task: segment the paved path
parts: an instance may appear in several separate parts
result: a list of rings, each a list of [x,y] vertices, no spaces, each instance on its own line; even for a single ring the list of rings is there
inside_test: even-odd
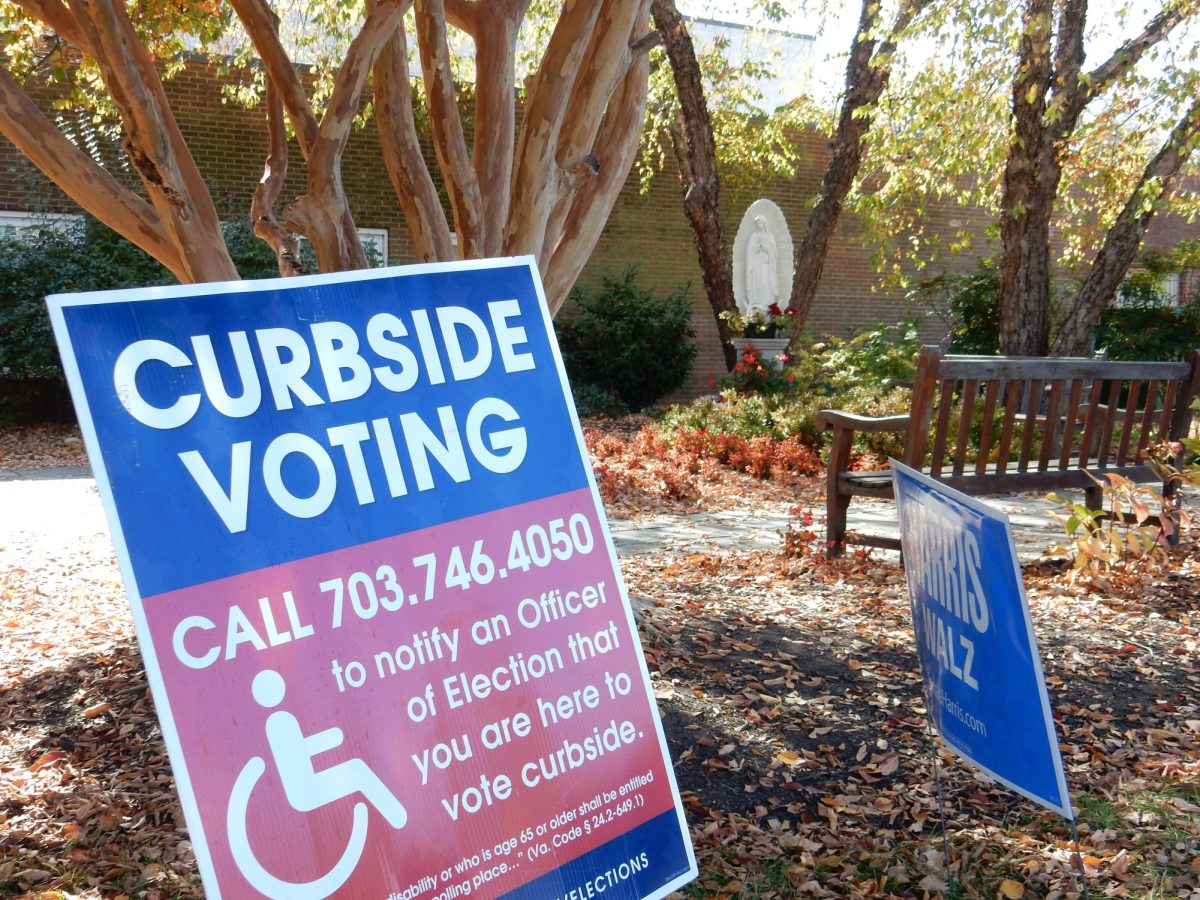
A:
[[[691,552],[707,548],[735,547],[745,549],[772,550],[780,546],[780,535],[794,519],[787,511],[787,504],[778,502],[749,512],[741,510],[664,514],[636,520],[614,519],[609,520],[618,553],[624,557],[660,552]],[[0,470],[0,540],[7,533],[31,530],[55,533],[55,539],[65,542],[106,528],[99,497],[88,468]],[[1041,558],[1045,549],[1061,541],[1061,527],[1048,515],[1054,505],[1033,494],[986,500],[1006,513],[1011,520],[1020,557],[1026,562]],[[896,536],[895,505],[888,502],[856,499],[850,508],[849,528],[866,533]],[[814,520],[819,523],[824,514],[823,508],[813,508]]]

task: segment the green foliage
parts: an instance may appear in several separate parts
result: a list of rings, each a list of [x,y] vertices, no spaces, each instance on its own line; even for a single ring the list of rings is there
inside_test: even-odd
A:
[[[1081,578],[1102,585],[1108,576],[1114,574],[1140,574],[1165,561],[1172,537],[1176,534],[1185,514],[1155,487],[1136,483],[1115,473],[1106,473],[1103,480],[1087,474],[1102,491],[1102,509],[1092,509],[1058,493],[1049,494],[1047,498],[1062,505],[1062,511],[1051,514],[1063,524],[1067,545],[1054,549],[1067,552],[1073,559],[1072,579]]]
[[[642,409],[684,383],[696,353],[690,321],[691,309],[686,286],[663,298],[635,283],[636,267],[630,267],[620,277],[603,276],[600,288],[593,292],[573,291],[571,307],[556,319],[556,330],[566,369],[573,383],[588,383],[609,392],[633,410]]]
[[[924,281],[914,293],[913,299],[936,300],[939,296],[944,299],[948,316],[954,324],[950,332],[949,353],[996,356],[999,352],[1000,308],[1000,275],[994,259],[980,260],[977,272],[961,276],[941,275]]]
[[[911,393],[904,383],[912,379],[920,343],[917,320],[909,319],[896,326],[878,325],[849,339],[832,338],[795,349],[783,372],[734,372],[721,394],[668,410],[659,425],[666,432],[706,431],[715,434],[731,434],[747,438],[768,437],[777,440],[798,438],[811,447],[822,443],[822,433],[815,424],[820,409],[837,408],[865,415],[891,415],[907,412]],[[890,434],[864,434],[858,449],[883,455],[898,452],[903,436]]]
[[[1179,360],[1191,349],[1200,345],[1200,297],[1193,297],[1181,307],[1174,307],[1172,298],[1163,290],[1167,275],[1187,271],[1200,266],[1200,240],[1187,240],[1164,252],[1148,252],[1141,257],[1138,268],[1130,271],[1120,286],[1117,305],[1103,311],[1097,333],[1097,346],[1104,348],[1111,359]]]
[[[629,407],[609,391],[586,382],[571,382],[571,389],[578,415],[582,417],[601,417],[614,418],[629,414]]]
[[[827,378],[834,389],[860,388],[881,393],[889,389],[894,381],[909,381],[914,377],[916,359],[921,347],[920,329],[921,321],[919,317],[910,315],[894,326],[878,323],[872,328],[863,330],[848,340],[831,340],[824,346],[828,348],[823,357],[823,367]]]
[[[170,283],[174,280],[165,268],[108,229],[91,219],[78,227],[66,229],[48,228],[30,229],[17,236],[0,237],[0,372],[19,377],[62,377],[57,353],[44,301],[47,294]]]
[[[62,379],[59,359],[44,301],[48,294],[171,284],[176,280],[155,260],[109,229],[89,217],[76,227],[27,229],[13,235],[0,237],[0,374],[21,378],[46,377]],[[278,276],[275,259],[268,246],[254,235],[248,222],[230,222],[224,228],[226,241],[239,272],[246,278],[265,278]],[[306,256],[306,260],[315,267],[315,260]],[[311,255],[311,245],[304,248]]]
[[[727,389],[717,396],[700,398],[688,405],[670,407],[659,422],[660,429],[667,433],[701,431],[713,434],[730,434],[748,438],[763,437],[779,440],[793,436],[801,436],[813,443],[819,442],[819,435],[814,426],[815,410],[811,409],[807,398],[783,395],[741,394],[732,389]]]
[[[1139,300],[1130,305],[1107,308],[1102,314],[1100,326],[1097,330],[1097,346],[1103,348],[1111,359],[1154,360],[1180,360],[1190,349],[1200,346],[1200,299],[1178,308],[1162,305],[1156,300]]]

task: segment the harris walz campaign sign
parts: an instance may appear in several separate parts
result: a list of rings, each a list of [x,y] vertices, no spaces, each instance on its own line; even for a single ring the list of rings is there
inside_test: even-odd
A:
[[[914,628],[930,718],[943,740],[971,764],[1024,796],[1072,820],[1073,815],[1016,550],[1006,515],[893,459],[891,463]]]
[[[175,777],[208,896],[428,900],[462,897],[660,897],[694,877],[695,863],[636,632],[532,260],[512,258],[281,280],[57,296],[48,302],[86,442],[108,514]]]

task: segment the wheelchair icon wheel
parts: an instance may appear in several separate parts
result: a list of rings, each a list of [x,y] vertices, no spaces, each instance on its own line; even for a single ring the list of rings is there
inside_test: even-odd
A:
[[[313,881],[296,883],[283,880],[271,874],[259,863],[250,846],[247,830],[247,817],[252,791],[267,767],[262,757],[253,757],[245,765],[234,784],[227,811],[227,830],[233,857],[242,875],[258,891],[274,900],[324,900],[340,888],[353,873],[361,857],[365,845],[368,823],[368,811],[365,802],[356,802],[353,812],[353,823],[348,843],[336,865],[327,874]]]

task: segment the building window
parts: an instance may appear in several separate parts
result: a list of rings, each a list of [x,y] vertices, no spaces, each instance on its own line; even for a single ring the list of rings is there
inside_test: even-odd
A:
[[[382,267],[388,265],[389,233],[387,229],[381,228],[357,228],[356,230],[372,267]],[[302,235],[295,235],[303,247],[309,244],[308,239]],[[307,255],[303,255],[306,260],[311,258]]]
[[[66,232],[80,227],[85,219],[80,214],[69,214],[17,211],[0,211],[0,237],[18,237],[34,229],[48,229]]]
[[[357,231],[360,239],[368,253],[368,257],[374,266],[388,266],[389,234],[388,229],[380,228],[359,228]]]

